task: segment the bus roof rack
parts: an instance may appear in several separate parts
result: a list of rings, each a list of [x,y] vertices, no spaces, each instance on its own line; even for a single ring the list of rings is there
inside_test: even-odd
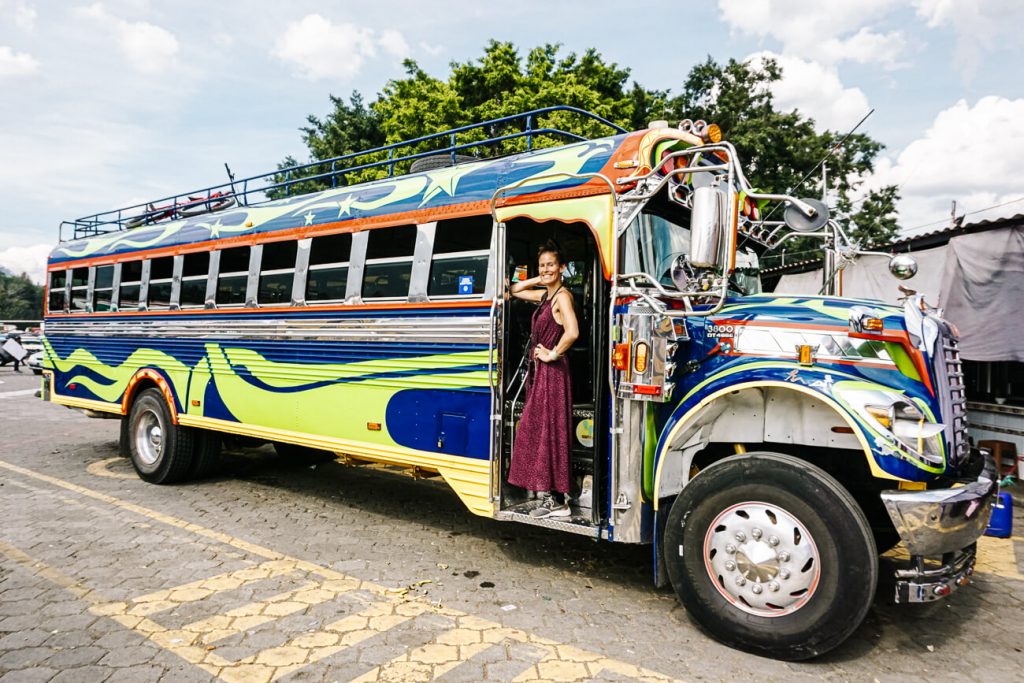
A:
[[[567,105],[558,105],[528,111],[332,158],[284,168],[237,180],[232,177],[229,182],[61,222],[58,239],[65,241],[65,229],[69,230],[71,239],[79,239],[133,228],[148,224],[202,214],[235,205],[249,206],[267,201],[344,185],[344,175],[367,169],[387,166],[387,177],[394,176],[396,163],[449,153],[453,164],[457,162],[457,154],[514,139],[525,138],[527,151],[533,150],[536,136],[546,136],[569,142],[586,141],[586,137],[557,128],[538,125],[538,119],[554,112],[574,113],[610,129],[616,134],[627,133],[625,129],[591,112]],[[458,135],[481,130],[488,136],[482,140],[459,142]],[[447,145],[424,151],[406,149],[446,141]]]

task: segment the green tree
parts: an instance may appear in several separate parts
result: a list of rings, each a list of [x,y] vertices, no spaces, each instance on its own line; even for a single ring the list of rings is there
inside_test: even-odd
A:
[[[843,140],[844,131],[818,131],[814,121],[797,111],[778,111],[770,87],[781,78],[781,69],[775,61],[718,63],[710,58],[691,69],[678,94],[646,88],[630,79],[630,70],[605,61],[595,49],[561,56],[560,46],[548,44],[531,49],[524,58],[511,42],[490,41],[480,59],[452,63],[446,80],[431,76],[412,60],[405,61],[405,76],[388,82],[376,99],[367,105],[357,92],[347,101],[331,96],[332,111],[323,118],[311,115],[301,130],[311,162],[533,109],[564,104],[591,111],[625,128],[642,129],[653,119],[702,119],[719,124],[726,138],[737,147],[749,179],[756,187],[811,196],[821,196],[820,173],[804,179],[825,155],[831,153],[828,163],[829,191],[835,196],[838,213],[851,219],[853,234],[867,244],[880,244],[895,235],[895,187],[886,187],[869,194],[856,207],[852,198],[883,146],[867,135],[857,133]],[[608,128],[570,113],[558,112],[549,115],[542,124],[589,137],[608,135]],[[459,144],[513,133],[513,126],[496,126],[460,136]],[[334,183],[358,182],[386,176],[388,166],[349,173]],[[476,155],[506,154],[526,148],[522,139],[502,143],[489,150],[474,149]],[[402,149],[403,153],[423,152],[448,145],[446,140]],[[297,185],[299,190],[331,186],[329,178]],[[279,166],[283,170],[298,164],[291,156]],[[561,144],[555,139],[535,141],[535,145]],[[319,165],[313,173],[329,173],[331,169]],[[357,160],[386,159],[386,154]],[[406,163],[395,170],[405,172]]]
[[[43,287],[34,284],[25,273],[16,276],[0,272],[0,320],[41,320],[43,313]]]
[[[821,160],[827,156],[828,191],[834,198],[838,215],[850,224],[851,236],[866,246],[885,243],[896,235],[895,202],[899,199],[896,187],[890,186],[869,192],[855,211],[852,196],[857,193],[862,178],[873,170],[874,162],[883,145],[866,134],[858,133],[847,136],[847,131],[817,130],[814,120],[797,111],[783,112],[776,108],[770,86],[781,78],[782,72],[776,61],[767,58],[759,63],[731,61],[722,65],[709,58],[691,69],[680,94],[667,103],[671,118],[703,119],[720,125],[725,139],[733,143],[741,156],[749,180],[757,188],[814,197],[822,196],[822,175],[815,170]],[[821,243],[802,238],[789,246],[790,251],[808,249],[813,253]]]

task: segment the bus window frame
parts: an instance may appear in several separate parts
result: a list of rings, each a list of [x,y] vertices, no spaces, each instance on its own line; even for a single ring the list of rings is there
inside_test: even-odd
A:
[[[488,215],[490,226],[489,246],[485,249],[468,250],[457,252],[436,252],[436,245],[439,223],[457,223],[461,221],[466,222],[483,217],[474,215],[466,217],[443,219],[434,223],[431,238],[431,248],[427,259],[424,286],[427,301],[446,301],[485,300],[493,298],[494,287],[492,275],[497,264],[495,234],[498,230],[498,224]],[[487,255],[486,270],[484,277],[484,288],[480,294],[452,294],[430,295],[430,282],[433,269],[435,263],[453,259]]]
[[[407,301],[419,303],[431,301],[428,295],[430,267],[432,263],[433,246],[436,233],[437,221],[418,224],[412,264],[410,275],[410,284]]]
[[[258,307],[280,308],[294,305],[295,275],[299,258],[299,240],[291,238],[282,240],[276,240],[259,244],[261,252],[257,277],[256,291],[253,297]],[[265,303],[259,300],[260,283],[264,275],[277,275],[289,273],[292,275],[287,301]],[[280,245],[291,243],[296,245],[295,257],[290,268],[279,268],[268,270],[263,270],[263,254],[266,246]]]
[[[142,293],[140,289],[140,308],[144,303],[146,311],[160,311],[173,310],[174,279],[175,263],[178,257],[159,256],[147,258],[143,270],[143,274],[145,281],[145,291],[146,297],[144,301],[142,299]],[[167,283],[171,284],[171,289],[166,308],[164,307],[156,308],[152,307],[150,300],[150,293],[154,284],[162,285]],[[167,278],[152,278],[152,265],[154,261],[163,258],[172,258],[172,263],[171,276]]]
[[[175,299],[177,306],[177,310],[199,310],[207,307],[209,300],[209,283],[212,267],[213,255],[218,252],[214,250],[207,251],[205,250],[186,252],[179,257],[182,259],[177,295]],[[207,286],[204,292],[203,302],[199,304],[183,304],[181,301],[181,292],[186,283],[200,280],[207,280]],[[205,274],[191,275],[186,276],[184,273],[184,260],[194,254],[200,254],[205,252],[208,256],[207,265],[207,270]]]
[[[96,298],[98,293],[103,292],[110,292],[110,299],[107,310],[102,312],[108,312],[116,311],[117,301],[115,297],[115,284],[119,284],[120,267],[120,263],[96,265],[90,268],[93,284],[90,295],[89,304],[89,312],[101,312],[96,309]],[[96,286],[100,268],[111,268],[111,287],[100,287]]]
[[[420,225],[404,223],[398,225],[376,228],[358,233],[363,236],[364,246],[360,258],[360,276],[357,283],[353,283],[351,265],[349,272],[349,286],[356,284],[356,295],[359,299],[353,299],[364,303],[368,301],[379,303],[410,302],[413,289],[413,278],[416,261],[416,256],[421,247],[421,238]],[[367,297],[362,294],[365,284],[366,267],[374,265],[387,265],[393,263],[409,263],[409,286],[404,296],[386,297]],[[408,256],[384,257],[370,259],[366,258],[370,234],[377,231],[384,231],[413,226],[416,230],[413,253]],[[355,239],[357,235],[353,235],[353,255],[355,252]],[[350,256],[350,262],[355,259]]]
[[[91,300],[90,296],[92,269],[88,267],[69,268],[68,283],[69,281],[67,306],[70,314],[85,314],[90,312],[89,308]],[[86,270],[86,284],[75,286],[73,278],[75,270]],[[82,307],[77,309],[73,306],[75,292],[85,291]]]
[[[53,294],[53,282],[55,274],[62,273],[64,278],[64,283],[61,288],[63,301],[63,305],[57,313],[64,313],[68,312],[70,289],[70,269],[49,270],[48,275],[46,291],[46,309],[48,313],[55,313],[51,306],[51,298]]]
[[[298,264],[293,297],[298,305],[327,305],[343,303],[349,300],[352,283],[351,276],[354,259],[352,255],[358,233],[354,233],[351,242],[349,260],[310,265],[312,253],[312,240],[325,235],[321,235],[311,238],[307,238],[308,244],[303,246],[300,241],[298,256],[298,260],[304,259],[304,267],[300,282]],[[323,270],[337,269],[342,267],[346,268],[346,275],[345,290],[342,297],[337,299],[308,299],[308,287],[310,274]]]
[[[254,253],[258,251],[260,258],[262,254],[262,245],[234,245],[226,247],[222,247],[217,250],[217,275],[213,298],[214,308],[221,309],[234,309],[250,307],[255,297],[253,285],[254,279],[253,275]],[[247,279],[242,302],[232,303],[222,303],[217,300],[217,291],[219,287],[220,277],[236,277],[245,275]],[[220,272],[220,257],[226,249],[249,247],[249,257],[247,270],[240,271]],[[258,284],[258,271],[255,275],[255,280]],[[211,272],[213,268],[212,255],[211,255]]]

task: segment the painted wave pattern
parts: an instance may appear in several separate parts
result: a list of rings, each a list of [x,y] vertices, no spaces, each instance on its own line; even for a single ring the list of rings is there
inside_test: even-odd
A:
[[[620,136],[534,152],[505,159],[464,164],[454,167],[279,200],[257,207],[245,207],[173,222],[68,242],[54,249],[50,257],[51,262],[57,262],[292,228],[489,200],[498,187],[522,181],[528,182],[508,195],[568,188],[586,183],[579,179],[548,179],[530,183],[529,179],[560,173],[575,174],[595,172],[603,168],[624,137]]]
[[[62,358],[50,341],[45,340],[48,364],[54,371],[57,394],[119,404],[131,380],[141,368],[154,370],[165,379],[175,399],[177,410],[192,415],[335,439],[421,449],[475,457],[487,457],[486,421],[489,408],[487,349],[394,358],[382,358],[336,363],[320,361],[314,364],[273,360],[250,348],[205,341],[198,361],[188,364],[164,350],[138,347],[119,364],[106,363],[81,345]],[[459,417],[460,434],[439,446],[437,434],[446,415]],[[380,424],[380,431],[369,431],[369,424]]]

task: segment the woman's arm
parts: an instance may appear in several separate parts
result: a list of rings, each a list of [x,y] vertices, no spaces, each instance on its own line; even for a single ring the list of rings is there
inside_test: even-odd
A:
[[[520,299],[538,302],[542,300],[545,290],[541,289],[533,289],[540,284],[540,276],[517,282],[512,284],[509,290],[512,295]]]
[[[564,330],[563,334],[553,349],[545,349],[542,345],[538,345],[534,355],[539,359],[545,362],[554,362],[568,351],[579,337],[578,323],[573,306],[573,298],[570,292],[564,290],[557,293],[553,304],[553,313],[557,313]]]

